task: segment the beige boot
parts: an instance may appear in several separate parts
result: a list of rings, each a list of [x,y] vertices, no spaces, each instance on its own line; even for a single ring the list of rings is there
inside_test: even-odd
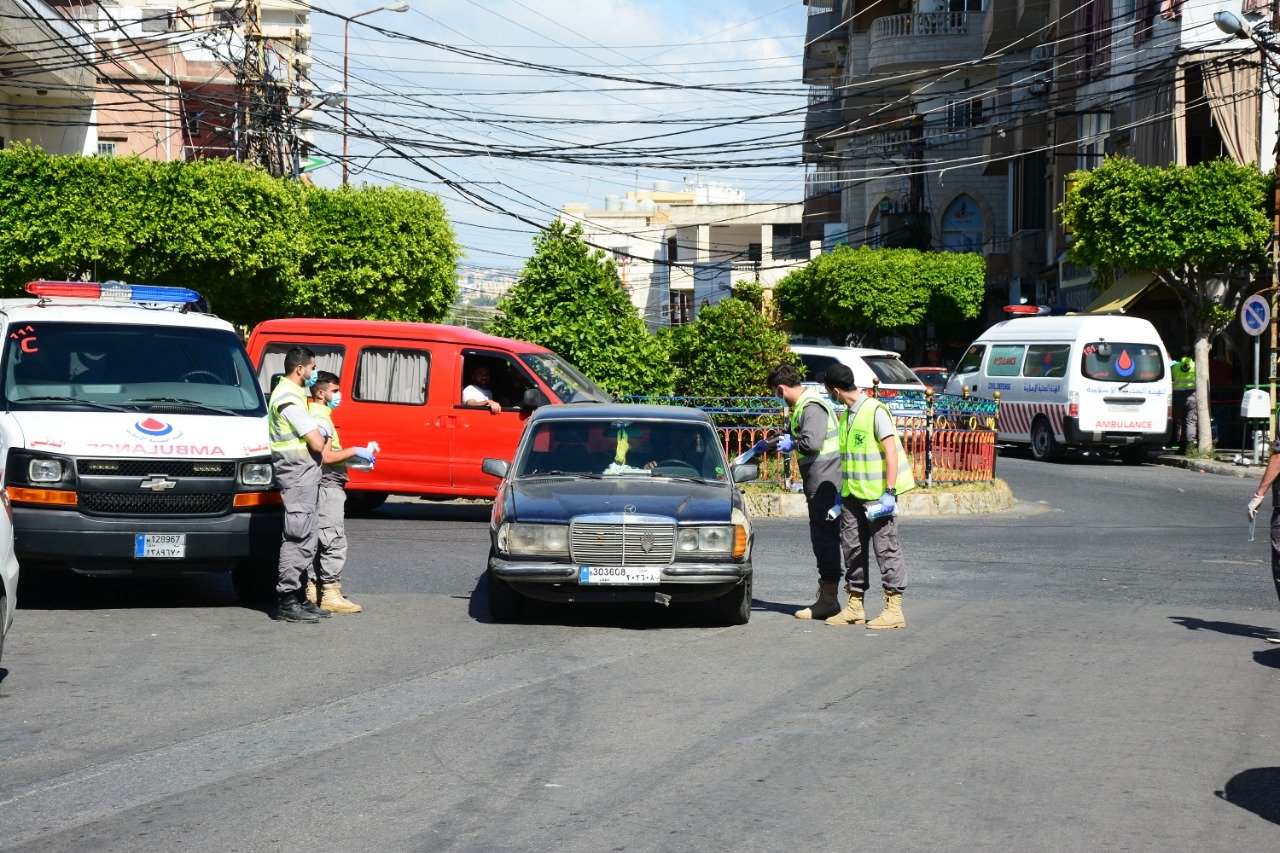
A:
[[[866,624],[866,628],[875,630],[882,629],[905,628],[906,624],[902,609],[902,593],[886,590],[885,595],[886,600],[884,609],[880,615]]]
[[[836,614],[841,611],[838,599],[839,582],[820,581],[818,597],[814,604],[795,613],[795,618],[809,620],[825,619]]]
[[[305,595],[308,602],[313,605],[316,605],[318,601],[317,588],[315,583],[309,580],[306,584]]]
[[[362,612],[362,607],[346,598],[342,595],[340,583],[323,584],[320,604],[321,608],[332,612],[347,613],[357,613]]]
[[[842,625],[861,624],[866,621],[864,606],[863,602],[865,591],[850,591],[848,601],[843,610],[824,621],[829,625]]]

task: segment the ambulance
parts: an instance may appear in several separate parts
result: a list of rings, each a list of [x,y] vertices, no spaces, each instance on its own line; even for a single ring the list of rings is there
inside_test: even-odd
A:
[[[188,289],[118,283],[36,281],[25,286],[29,297],[0,299],[0,398],[0,443],[5,493],[12,507],[15,550],[23,575],[59,568],[87,575],[167,576],[229,570],[241,598],[262,599],[274,586],[283,515],[270,461],[265,402],[242,342],[231,324],[200,311],[201,295]]]
[[[1167,351],[1156,329],[1145,319],[1116,315],[1072,315],[1064,316],[1018,316],[994,325],[975,340],[948,379],[947,392],[993,399],[999,393],[998,441],[1028,444],[1035,459],[1049,461],[1059,456],[1065,448],[1116,448],[1125,461],[1136,465],[1145,459],[1149,448],[1164,445],[1171,416],[1172,394]]]

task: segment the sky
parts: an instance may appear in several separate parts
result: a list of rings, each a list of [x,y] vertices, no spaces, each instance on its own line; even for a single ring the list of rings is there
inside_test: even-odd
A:
[[[798,201],[804,196],[799,144],[808,90],[799,81],[807,10],[801,0],[744,0],[736,3],[660,0],[409,0],[408,12],[377,11],[350,23],[348,106],[351,183],[396,184],[440,193],[463,250],[462,266],[519,268],[530,253],[533,233],[551,222],[565,203],[587,203],[603,209],[605,198],[666,180],[674,190],[686,182],[727,183],[744,191],[749,202]],[[313,6],[312,79],[319,88],[342,81],[344,18],[380,5],[329,0]],[[340,184],[341,108],[317,114],[316,155],[335,161],[310,173],[319,186]]]

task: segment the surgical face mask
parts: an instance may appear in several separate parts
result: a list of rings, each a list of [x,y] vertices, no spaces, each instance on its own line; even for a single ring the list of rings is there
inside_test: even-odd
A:
[[[313,369],[304,382],[304,387],[311,388],[315,385],[318,379],[318,371]]]
[[[331,409],[335,409],[341,404],[341,396],[340,392],[334,392],[331,397],[326,401],[326,405]]]

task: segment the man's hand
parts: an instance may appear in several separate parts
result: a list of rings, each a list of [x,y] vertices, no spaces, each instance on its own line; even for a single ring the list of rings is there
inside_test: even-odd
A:
[[[1248,516],[1250,520],[1253,520],[1256,516],[1258,509],[1265,499],[1265,495],[1260,496],[1255,494],[1255,495],[1248,503]]]
[[[779,438],[776,446],[778,451],[782,453],[790,453],[794,448],[794,438],[789,434],[784,434]]]
[[[375,463],[376,459],[374,451],[366,447],[358,447],[353,448],[355,457],[371,465]]]
[[[836,520],[840,517],[842,510],[842,496],[838,493],[837,493],[834,504],[828,511],[826,517],[827,519],[832,521]]]
[[[767,452],[770,447],[770,441],[767,439],[761,439],[754,444],[750,449],[753,454],[758,455]]]
[[[896,496],[890,492],[885,492],[880,499],[881,506],[885,508],[885,515],[889,515],[894,513],[896,509]]]
[[[491,399],[486,402],[492,414],[499,414],[501,411],[501,405],[497,400]]]

